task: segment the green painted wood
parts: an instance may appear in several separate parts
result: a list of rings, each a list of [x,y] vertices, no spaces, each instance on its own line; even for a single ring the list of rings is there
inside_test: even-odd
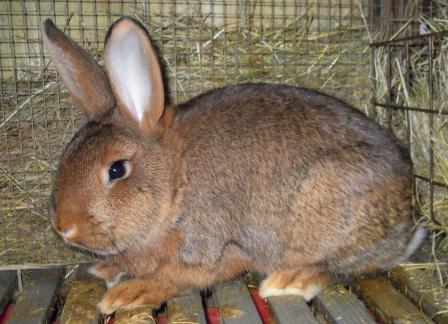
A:
[[[216,305],[218,306],[222,321],[225,324],[262,324],[262,322],[248,290],[245,284],[240,279],[223,284],[217,285],[214,289],[214,297],[216,301]]]
[[[66,270],[58,267],[53,269],[46,269],[32,270],[28,275],[25,271],[23,281],[23,290],[17,299],[8,322],[16,324],[33,324],[45,322],[57,298],[57,292],[62,282],[65,271]]]
[[[438,323],[448,323],[448,290],[440,285],[439,281],[431,274],[424,270],[420,269],[401,267],[395,267],[390,272],[390,278],[396,286],[428,315],[433,320]]]
[[[384,322],[389,323],[398,323],[407,324],[411,323],[420,324],[424,324],[433,323],[430,319],[423,314],[414,304],[393,287],[391,282],[381,276],[377,278],[362,278],[358,280],[356,287],[363,300],[365,300],[369,308],[374,311],[377,316]]]
[[[324,315],[327,320],[335,324],[347,324],[351,323],[368,324],[375,324],[376,322],[371,314],[369,314],[367,309],[363,303],[351,292],[342,285],[338,284],[329,287],[319,294],[315,299],[316,306]]]
[[[1,314],[6,307],[13,296],[15,291],[17,290],[17,275],[16,271],[0,271],[0,312]]]
[[[295,324],[299,323],[308,324],[317,324],[318,322],[309,308],[305,300],[299,296],[292,295],[288,296],[275,296],[267,298],[267,302],[271,310],[273,316],[277,323],[284,324]]]
[[[172,299],[167,302],[167,312],[168,323],[173,324],[180,323],[203,324],[207,324],[206,319],[201,297],[199,291],[200,290],[193,290],[187,294],[177,297]]]

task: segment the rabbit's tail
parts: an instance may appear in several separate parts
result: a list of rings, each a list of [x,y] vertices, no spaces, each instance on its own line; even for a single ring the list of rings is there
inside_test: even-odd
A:
[[[405,261],[409,259],[414,253],[420,245],[421,245],[427,234],[427,230],[423,225],[419,225],[414,233],[405,250],[401,255],[396,258],[391,262],[387,262],[382,264],[381,266],[383,269],[387,269]]]
[[[403,228],[394,233],[392,240],[387,238],[379,241],[375,244],[364,250],[357,253],[349,258],[340,259],[329,266],[329,271],[337,275],[341,275],[360,274],[366,271],[374,271],[387,269],[405,261],[415,252],[425,238],[427,231],[425,227],[421,225],[417,228],[408,242],[403,242],[396,238],[401,235],[406,235],[405,229],[409,230],[409,227],[403,225]]]
[[[422,243],[427,234],[427,229],[423,226],[425,225],[419,225],[406,249],[405,253],[403,256],[401,261],[398,262],[402,262],[406,260],[410,257],[412,256],[412,255]]]

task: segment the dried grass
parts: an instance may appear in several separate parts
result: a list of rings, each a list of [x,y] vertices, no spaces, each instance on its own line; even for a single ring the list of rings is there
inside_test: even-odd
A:
[[[119,310],[116,314],[115,312],[114,323],[121,324],[156,324],[157,322],[152,314],[151,310],[152,310],[150,306],[141,306],[128,310]],[[170,323],[176,323],[171,321]],[[185,321],[181,323],[186,323]]]
[[[186,100],[211,88],[249,81],[281,82],[301,85],[322,90],[346,100],[358,107],[366,109],[369,96],[368,76],[369,72],[368,38],[364,24],[355,27],[348,16],[325,29],[316,30],[316,17],[311,9],[306,13],[272,26],[260,28],[261,23],[256,19],[238,19],[226,25],[213,26],[208,16],[196,11],[151,19],[148,27],[154,41],[159,47],[166,70],[171,91],[171,99],[174,103]],[[2,79],[3,90],[7,95],[2,97],[0,112],[3,116],[0,125],[1,138],[0,149],[5,158],[0,159],[0,266],[34,267],[36,263],[43,264],[70,263],[90,259],[88,255],[74,251],[65,246],[53,234],[47,214],[47,206],[58,158],[62,148],[83,121],[79,111],[73,108],[65,90],[58,80],[52,66],[42,64],[43,69],[20,70],[22,78],[10,83]],[[134,12],[133,16],[143,21],[140,13]],[[346,14],[357,15],[356,7]],[[101,49],[91,48],[94,53],[101,54]]]
[[[438,113],[433,115],[434,125],[434,131],[430,135],[430,114],[416,111],[392,111],[391,116],[391,125],[394,132],[401,140],[409,146],[414,164],[414,170],[416,174],[429,178],[430,174],[431,138],[434,155],[434,181],[448,185],[448,117],[440,113],[448,113],[448,37],[436,38],[433,58],[433,107]],[[410,48],[409,62],[406,60],[404,48],[402,48],[401,56],[392,50],[392,104],[429,109],[430,93],[428,89],[429,79],[429,50],[427,42],[416,42]],[[446,255],[448,251],[448,189],[440,186],[434,186],[434,197],[432,209],[430,203],[429,184],[422,180],[416,179],[416,192],[417,222],[427,224],[431,232],[431,249],[432,259],[430,263],[418,264],[437,274],[440,282],[444,284],[448,269]],[[388,54],[384,47],[376,49],[373,64],[376,78],[373,80],[376,91],[376,102],[385,102],[388,95],[388,81],[387,70]],[[448,5],[440,1],[440,17],[436,19],[430,19],[421,15],[404,25],[411,25],[411,22],[426,22],[432,32],[440,32],[448,29]],[[387,110],[379,108],[368,111],[371,116],[377,119],[379,123],[387,127],[389,118]],[[406,67],[408,63],[410,67],[410,83],[407,82]],[[431,217],[431,208],[435,213]]]

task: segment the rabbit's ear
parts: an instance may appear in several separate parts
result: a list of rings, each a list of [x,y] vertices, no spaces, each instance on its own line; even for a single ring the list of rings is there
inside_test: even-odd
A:
[[[110,29],[107,36],[104,57],[110,82],[121,112],[124,117],[134,129],[144,134],[151,134],[163,113],[164,107],[164,89],[161,71],[158,59],[155,51],[152,46],[148,35],[145,29],[137,22],[129,18],[120,18]]]
[[[43,41],[45,47],[52,59],[60,76],[78,107],[86,114],[89,119],[96,115],[106,111],[114,106],[115,100],[106,74],[88,53],[56,27],[49,18],[42,23],[41,29]]]

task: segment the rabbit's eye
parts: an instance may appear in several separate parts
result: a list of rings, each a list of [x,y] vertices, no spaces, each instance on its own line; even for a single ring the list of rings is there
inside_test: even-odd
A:
[[[123,160],[119,160],[114,162],[110,165],[108,171],[109,179],[110,183],[111,181],[125,177],[127,174],[128,161]]]

